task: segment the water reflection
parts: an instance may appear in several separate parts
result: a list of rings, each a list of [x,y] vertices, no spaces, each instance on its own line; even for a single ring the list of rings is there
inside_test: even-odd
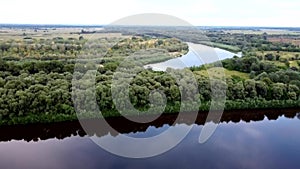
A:
[[[20,140],[31,141],[35,141],[51,139],[51,138],[62,139],[74,136],[78,136],[82,137],[86,135],[92,136],[95,135],[99,137],[106,136],[109,132],[111,136],[116,136],[119,134],[113,132],[108,129],[103,129],[90,133],[85,133],[78,121],[74,122],[68,122],[49,124],[20,125],[18,126],[4,126],[0,127],[0,141]],[[251,121],[262,121],[266,117],[270,120],[275,120],[282,116],[289,118],[294,118],[296,115],[299,119],[299,109],[274,109],[270,110],[244,110],[225,112],[224,113],[221,119],[221,123],[230,123],[228,122],[238,123],[242,121],[248,123]],[[107,118],[106,121],[114,128],[120,133],[133,133],[142,132],[146,131],[149,127],[160,128],[164,126],[172,126],[177,117],[177,114],[169,114],[167,115],[163,115],[154,121],[147,123],[135,123],[124,118]],[[187,112],[184,118],[180,119],[179,124],[194,125],[192,124],[202,125],[204,124],[208,113],[203,112],[202,111],[194,122]],[[103,121],[100,119],[95,120],[86,120],[85,123],[94,123],[95,126]],[[143,116],[139,118],[153,118],[151,117]]]
[[[297,113],[297,117],[300,121],[300,113]]]
[[[222,169],[226,168],[235,169],[243,168],[247,169],[268,168],[276,169],[289,168],[300,168],[299,158],[300,154],[300,133],[299,135],[300,122],[298,116],[299,109],[287,109],[281,110],[232,111],[225,113],[222,118],[222,122],[211,138],[204,144],[198,144],[198,138],[206,115],[202,113],[197,119],[196,124],[189,120],[188,114],[180,123],[172,126],[174,129],[192,125],[193,127],[191,131],[185,139],[177,146],[168,152],[155,157],[143,159],[131,159],[119,157],[106,152],[91,141],[80,128],[80,124],[71,122],[47,125],[39,125],[12,127],[1,127],[0,158],[0,168],[7,168],[14,169],[23,168],[38,169],[65,168],[80,169],[84,168],[89,169],[107,168],[112,169],[127,169],[138,168],[142,169],[165,168],[179,169],[186,168],[200,168],[204,169],[217,168]],[[136,136],[140,137],[154,135],[170,127],[175,118],[175,115],[165,115],[150,124],[144,124],[134,125],[120,118],[114,120],[108,119],[113,126],[123,133],[128,133],[132,136]],[[101,138],[110,137],[118,138],[118,135],[112,136],[106,133],[97,133]],[[139,151],[148,151],[152,147],[144,147]],[[47,139],[45,140],[36,142],[28,140],[37,140],[39,139]],[[28,141],[17,141],[23,138]],[[124,143],[120,148],[127,145]]]

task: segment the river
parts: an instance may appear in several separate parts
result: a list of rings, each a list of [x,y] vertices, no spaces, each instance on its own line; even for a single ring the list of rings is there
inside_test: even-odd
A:
[[[200,113],[196,121],[190,120],[188,112],[178,124],[173,124],[177,115],[163,115],[155,121],[148,124],[138,124],[132,125],[122,118],[111,118],[106,120],[123,135],[128,135],[132,137],[146,137],[155,135],[169,128],[174,128],[179,130],[187,126],[192,126],[192,130],[182,142],[174,148],[163,154],[151,158],[141,159],[132,159],[116,156],[104,150],[91,141],[89,136],[106,137],[111,136],[110,131],[104,131],[101,133],[90,133],[87,135],[82,129],[78,122],[69,122],[50,124],[40,124],[21,126],[12,126],[0,127],[0,168],[6,168],[15,169],[19,168],[26,169],[51,169],[55,168],[90,169],[108,168],[115,169],[150,168],[170,168],[174,169],[181,168],[201,168],[205,169],[212,168],[251,168],[255,169],[260,168],[270,168],[274,169],[291,168],[300,168],[299,158],[300,156],[300,136],[299,132],[300,126],[299,113],[300,109],[275,109],[271,110],[253,110],[233,111],[225,112],[222,117],[221,122],[213,135],[205,144],[198,144],[198,137],[206,118],[207,113]],[[147,151],[150,147],[145,147],[142,151]],[[112,135],[117,139],[117,135]]]
[[[144,66],[146,68],[150,68],[155,71],[165,71],[168,67],[176,69],[182,69],[187,67],[198,66],[209,63],[212,63],[217,61],[222,60],[236,56],[241,57],[242,53],[241,52],[237,53],[233,53],[229,51],[223,49],[210,47],[205,45],[192,43],[188,42],[189,49],[188,53],[180,57],[179,57],[162,62],[153,64],[149,64]]]

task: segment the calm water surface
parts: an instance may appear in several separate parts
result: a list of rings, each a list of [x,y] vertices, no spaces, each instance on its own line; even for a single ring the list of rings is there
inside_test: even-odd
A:
[[[213,136],[205,144],[198,144],[198,138],[206,116],[205,114],[199,116],[196,122],[189,121],[188,115],[181,123],[172,125],[176,115],[163,116],[159,119],[151,124],[132,125],[127,125],[123,119],[111,119],[110,122],[114,127],[122,133],[135,137],[145,137],[155,135],[171,127],[176,128],[186,127],[188,125],[192,125],[193,129],[183,141],[175,148],[161,155],[155,157],[143,159],[130,159],[116,156],[107,152],[99,147],[87,137],[77,122],[61,123],[57,124],[4,127],[0,127],[0,168],[16,168],[29,169],[52,168],[92,169],[107,168],[116,169],[123,168],[127,169],[144,168],[168,168],[172,169],[193,168],[228,168],[232,169],[249,168],[270,168],[274,169],[291,168],[300,168],[300,122],[298,113],[299,110],[291,109],[287,110],[237,111],[224,113],[220,124]],[[105,137],[109,134],[107,133],[98,133],[98,137]],[[145,147],[142,151],[146,151],[152,147]]]
[[[162,62],[153,64],[149,64],[144,66],[146,68],[152,68],[152,70],[159,71],[165,71],[168,67],[176,69],[182,69],[187,67],[198,66],[209,63],[212,63],[217,61],[222,60],[236,56],[240,57],[243,55],[240,53],[233,53],[219,48],[215,48],[199,44],[191,43],[187,43],[189,46],[189,52],[186,54],[180,57],[172,59]]]

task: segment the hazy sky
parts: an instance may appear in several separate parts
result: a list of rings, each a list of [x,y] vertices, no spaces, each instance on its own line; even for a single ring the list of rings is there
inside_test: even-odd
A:
[[[300,27],[300,0],[106,0],[84,0],[80,1],[72,0],[2,0],[0,7],[0,23],[44,24],[98,24],[96,25],[108,24],[116,20],[130,15],[144,13],[159,13],[173,15],[189,22],[194,25],[207,26],[289,26]]]

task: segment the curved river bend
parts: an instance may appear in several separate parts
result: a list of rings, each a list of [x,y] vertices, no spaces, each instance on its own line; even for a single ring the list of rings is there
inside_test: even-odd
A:
[[[241,52],[239,53],[233,53],[219,48],[215,48],[207,46],[201,44],[197,44],[188,42],[189,48],[189,52],[183,56],[172,59],[162,62],[153,64],[149,64],[144,66],[146,68],[150,68],[155,71],[165,71],[168,67],[176,69],[182,69],[186,67],[198,66],[209,63],[212,63],[219,60],[222,60],[236,56],[240,57],[242,56]]]

